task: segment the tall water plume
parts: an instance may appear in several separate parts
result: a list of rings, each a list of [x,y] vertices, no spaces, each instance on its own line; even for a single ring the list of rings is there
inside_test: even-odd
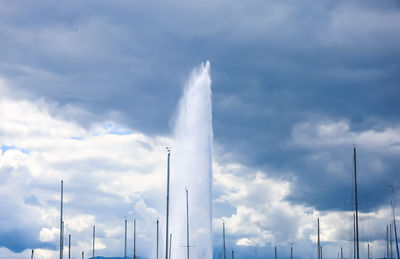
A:
[[[212,123],[211,90],[210,65],[208,61],[199,67],[194,69],[185,87],[184,93],[181,99],[177,110],[174,131],[174,144],[171,155],[171,231],[173,235],[172,240],[172,258],[178,259],[182,259],[186,258],[186,204],[185,189],[187,188],[189,192],[190,250],[190,257],[196,259],[212,259],[212,142],[213,138]]]

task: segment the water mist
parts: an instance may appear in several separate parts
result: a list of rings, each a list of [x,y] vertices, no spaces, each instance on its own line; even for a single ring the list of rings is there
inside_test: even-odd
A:
[[[212,259],[212,143],[213,139],[212,122],[211,91],[210,66],[209,61],[193,70],[190,77],[185,86],[184,92],[177,109],[174,131],[174,143],[171,153],[171,217],[170,228],[173,235],[172,246],[172,258],[177,259],[183,259],[187,257],[186,228],[186,201],[185,190],[188,189],[189,195],[190,256],[190,258],[197,259]]]

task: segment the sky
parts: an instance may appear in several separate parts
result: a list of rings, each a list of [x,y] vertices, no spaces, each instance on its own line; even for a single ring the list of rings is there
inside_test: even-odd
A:
[[[277,245],[279,257],[288,258],[292,243],[296,258],[316,258],[316,218],[321,220],[321,236],[325,258],[336,258],[342,244],[346,257],[351,257],[353,193],[353,145],[357,147],[360,218],[361,255],[366,257],[366,243],[370,243],[373,257],[383,257],[386,227],[391,217],[389,184],[395,185],[394,199],[399,205],[400,101],[400,2],[396,0],[342,0],[312,1],[308,0],[190,1],[169,0],[161,1],[118,0],[22,1],[0,0],[0,258],[26,258],[34,248],[37,258],[57,258],[60,180],[64,178],[66,232],[72,235],[73,258],[80,256],[81,251],[90,251],[92,225],[97,225],[97,255],[122,256],[124,219],[137,219],[139,255],[151,257],[155,247],[155,220],[164,216],[166,147],[172,143],[172,130],[178,102],[192,70],[208,60],[211,66],[214,143],[213,150],[213,218],[215,259],[221,250],[222,222],[226,223],[228,249],[236,251],[235,258],[264,258],[273,256],[273,247]]]

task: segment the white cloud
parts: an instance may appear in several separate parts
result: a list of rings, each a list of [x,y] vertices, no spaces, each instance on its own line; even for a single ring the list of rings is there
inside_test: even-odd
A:
[[[379,148],[384,149],[388,152],[400,152],[400,127],[387,127],[382,130],[369,129],[361,131],[355,131],[351,129],[348,121],[343,120],[341,121],[335,121],[306,122],[295,125],[292,131],[292,144],[308,148],[334,147],[338,146],[355,144],[364,148],[373,149]]]
[[[8,195],[9,201],[7,210],[1,209],[1,217],[11,214],[9,226],[18,225],[26,228],[33,224],[32,231],[37,231],[37,241],[57,244],[59,224],[59,192],[60,180],[64,178],[64,217],[66,234],[72,234],[72,240],[79,240],[76,251],[86,250],[85,245],[90,243],[91,237],[90,233],[91,226],[96,224],[98,233],[97,249],[107,249],[107,253],[119,255],[121,237],[118,233],[110,234],[118,230],[124,217],[136,203],[134,217],[142,217],[138,224],[149,226],[156,220],[162,202],[157,200],[163,197],[163,186],[165,166],[165,147],[171,141],[164,137],[152,137],[130,131],[112,122],[101,122],[86,129],[76,123],[54,116],[52,109],[63,109],[47,104],[44,100],[34,101],[12,99],[2,95],[0,99],[0,145],[3,150],[0,156],[0,193]],[[40,250],[38,255],[42,258],[52,257],[52,251]],[[149,244],[143,243],[142,254],[149,248]],[[152,201],[150,207],[143,199]],[[26,202],[28,196],[33,202]],[[21,253],[18,258],[25,257]],[[144,236],[150,235],[144,231]],[[6,235],[0,231],[0,235]]]
[[[48,228],[42,228],[40,231],[40,241],[45,242],[55,241],[56,239],[59,235],[59,228],[54,227],[50,229]]]

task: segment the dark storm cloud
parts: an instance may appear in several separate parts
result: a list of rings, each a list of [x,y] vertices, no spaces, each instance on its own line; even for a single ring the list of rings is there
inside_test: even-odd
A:
[[[166,134],[169,130],[169,123],[186,77],[192,67],[207,59],[211,61],[212,67],[215,140],[222,147],[216,151],[220,159],[236,160],[253,167],[274,167],[277,171],[294,172],[297,186],[289,198],[293,201],[315,206],[320,209],[341,208],[344,198],[342,190],[347,186],[339,176],[326,174],[325,161],[306,160],[314,153],[326,152],[329,161],[342,161],[351,158],[351,146],[323,147],[319,150],[290,145],[294,128],[298,123],[348,120],[352,131],[361,132],[370,129],[396,128],[398,124],[399,96],[400,52],[399,48],[400,10],[395,1],[337,1],[319,2],[303,0],[299,1],[217,1],[182,2],[178,1],[111,1],[79,1],[64,3],[42,0],[41,4],[10,2],[1,5],[0,34],[4,41],[0,41],[0,72],[15,88],[22,89],[36,97],[42,97],[64,105],[76,105],[88,110],[98,118],[118,120],[122,124],[150,134]],[[388,155],[379,155],[382,148],[376,153],[370,153],[365,156],[377,155],[387,166],[381,175],[374,175],[368,189],[378,182],[379,187],[370,192],[378,204],[387,197],[384,186],[395,177],[396,159]],[[75,117],[74,113],[66,115],[87,124],[87,118]],[[276,173],[275,177],[287,177]]]

